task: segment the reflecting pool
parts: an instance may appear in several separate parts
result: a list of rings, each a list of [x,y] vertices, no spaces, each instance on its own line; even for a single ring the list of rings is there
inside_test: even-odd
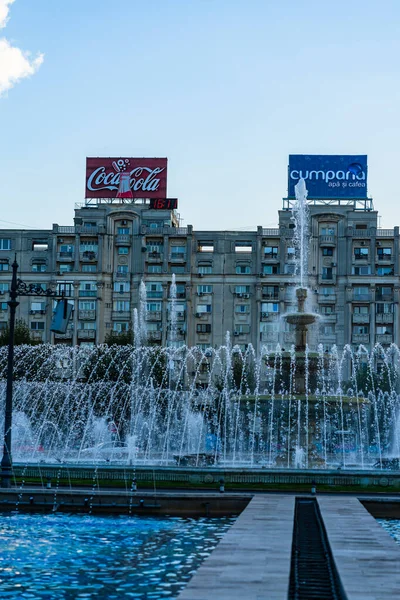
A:
[[[0,597],[16,599],[46,599],[97,598],[131,598],[151,600],[166,598],[174,598],[187,583],[200,564],[212,551],[233,522],[235,518],[202,518],[198,519],[112,516],[101,517],[84,515],[0,513]]]
[[[400,520],[396,519],[376,519],[388,533],[393,537],[396,542],[400,545]]]

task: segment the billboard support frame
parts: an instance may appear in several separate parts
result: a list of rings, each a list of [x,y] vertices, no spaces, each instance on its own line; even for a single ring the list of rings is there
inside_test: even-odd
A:
[[[307,199],[307,204],[311,206],[324,206],[322,205],[331,206],[344,206],[353,207],[354,211],[370,212],[374,210],[373,202],[372,198],[350,198],[352,199],[339,198],[329,199],[325,198],[319,199],[315,198]],[[296,203],[296,198],[283,198],[283,202],[282,209],[287,211],[292,210]]]

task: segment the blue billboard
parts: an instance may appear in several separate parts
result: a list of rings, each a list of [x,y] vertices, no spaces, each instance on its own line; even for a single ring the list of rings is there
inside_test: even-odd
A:
[[[304,178],[308,192],[308,199],[363,198],[367,198],[367,155],[289,155],[288,180],[288,198],[295,197],[295,192],[294,188],[300,178]]]

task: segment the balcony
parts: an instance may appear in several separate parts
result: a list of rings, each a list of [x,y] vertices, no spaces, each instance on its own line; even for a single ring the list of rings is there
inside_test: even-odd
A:
[[[279,293],[275,293],[271,294],[266,292],[262,292],[262,298],[265,299],[269,300],[273,302],[278,302],[279,300]]]
[[[324,322],[329,323],[336,323],[337,319],[337,315],[335,313],[331,313],[329,314],[322,314],[322,318]]]
[[[376,323],[382,323],[386,324],[395,322],[394,321],[394,318],[393,313],[377,313],[376,316]]]
[[[278,336],[276,332],[261,332],[260,335],[260,341],[263,342],[277,342],[277,338]]]
[[[360,239],[370,238],[376,234],[377,234],[377,230],[375,229],[351,229],[350,232],[350,236],[354,238],[362,238]]]
[[[43,335],[44,331],[31,331],[30,334],[33,339],[33,340],[38,341],[42,341],[43,337]]]
[[[354,313],[353,312],[352,319],[353,323],[360,324],[366,324],[370,322],[370,314]]]
[[[94,262],[98,260],[98,255],[96,252],[92,251],[83,251],[85,252],[80,252],[80,261],[83,262]]]
[[[113,310],[112,313],[112,319],[115,320],[129,320],[131,317],[131,312],[129,311],[125,311]]]
[[[79,290],[79,297],[97,297],[97,290]]]
[[[393,303],[394,300],[394,296],[392,292],[392,294],[383,294],[383,295],[378,292],[376,292],[375,299],[375,301],[379,302],[392,303]]]
[[[56,340],[58,339],[63,340],[71,340],[73,337],[73,331],[70,330],[63,334],[59,333],[55,333],[54,335]]]
[[[173,263],[174,264],[180,264],[185,263],[187,259],[186,257],[186,253],[184,254],[176,254],[174,253],[169,256],[169,262]]]
[[[147,299],[162,299],[163,297],[163,291],[147,291]]]
[[[368,344],[369,342],[369,334],[352,334],[352,343],[359,344]]]
[[[90,340],[94,340],[96,337],[96,330],[89,330],[81,329],[77,331],[78,337],[78,339]]]
[[[377,229],[376,233],[377,237],[385,237],[390,238],[394,237],[394,229]]]
[[[260,321],[264,321],[263,322],[267,321],[271,321],[276,320],[277,317],[279,317],[279,313],[270,312],[262,311],[260,315]]]
[[[385,345],[393,343],[393,335],[391,334],[376,334],[376,343],[384,344]]]
[[[270,263],[272,262],[274,263],[280,260],[280,258],[278,254],[265,254],[265,252],[262,256],[262,262]]]
[[[131,235],[129,234],[117,234],[115,238],[115,245],[120,246],[118,245],[129,246],[131,245]]]
[[[123,278],[127,279],[129,276],[129,275],[126,271],[126,273],[117,272],[116,275],[117,278]]]
[[[78,319],[81,320],[95,320],[96,318],[96,311],[94,310],[79,310],[78,313]]]
[[[149,341],[161,341],[162,337],[162,331],[148,331],[147,333],[147,337]]]
[[[162,315],[161,311],[150,311],[146,313],[146,321],[161,321],[162,319]]]
[[[372,301],[372,297],[370,293],[369,292],[365,292],[367,293],[359,294],[353,293],[353,301],[362,303],[366,302],[370,303]]]
[[[148,263],[162,263],[163,261],[163,257],[164,257],[163,253],[159,252],[149,252],[147,256],[147,259]]]
[[[319,237],[319,241],[320,245],[331,247],[337,246],[336,245],[336,236],[331,234],[332,235],[320,235]]]
[[[73,262],[75,258],[75,253],[73,252],[58,252],[57,255],[57,261],[60,262]]]
[[[321,303],[335,303],[336,301],[336,294],[334,293],[330,293],[332,294],[319,294],[318,301]]]

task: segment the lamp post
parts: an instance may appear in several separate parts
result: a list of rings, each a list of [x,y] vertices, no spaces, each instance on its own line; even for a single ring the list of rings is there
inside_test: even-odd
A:
[[[13,386],[14,339],[16,307],[20,304],[17,300],[18,296],[39,296],[50,297],[56,299],[63,299],[65,294],[59,295],[55,290],[47,289],[43,289],[40,285],[34,284],[27,284],[17,278],[18,264],[15,256],[12,266],[12,278],[10,292],[9,291],[10,299],[7,303],[10,308],[9,319],[9,336],[8,351],[7,372],[4,433],[4,438],[3,455],[1,463],[1,488],[10,488],[12,475],[12,455],[11,451],[12,435]]]

